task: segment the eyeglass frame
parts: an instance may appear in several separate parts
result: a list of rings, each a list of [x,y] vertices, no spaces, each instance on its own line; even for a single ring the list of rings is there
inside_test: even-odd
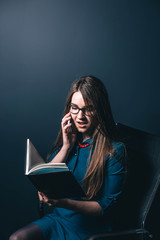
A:
[[[75,115],[79,113],[80,109],[81,110],[83,114],[87,116],[91,116],[92,114],[90,113],[93,112],[95,110],[92,105],[89,105],[85,107],[81,108],[79,108],[76,104],[70,103],[69,106],[70,109],[73,105],[74,106],[77,108],[77,113],[74,113],[70,111],[69,112]],[[92,111],[91,110],[89,114],[86,114],[85,112],[87,108],[91,108],[90,107],[94,109]]]

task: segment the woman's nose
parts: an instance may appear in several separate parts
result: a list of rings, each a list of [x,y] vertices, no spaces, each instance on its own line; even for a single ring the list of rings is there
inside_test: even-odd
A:
[[[85,116],[85,115],[81,109],[80,109],[77,116],[79,118],[84,118]]]

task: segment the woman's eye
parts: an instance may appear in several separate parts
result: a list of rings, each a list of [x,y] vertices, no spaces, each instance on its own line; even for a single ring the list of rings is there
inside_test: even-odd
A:
[[[77,110],[78,108],[74,106],[72,106],[72,110]]]

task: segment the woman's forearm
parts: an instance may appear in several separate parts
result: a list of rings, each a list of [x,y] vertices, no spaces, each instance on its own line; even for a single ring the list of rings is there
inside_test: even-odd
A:
[[[58,204],[56,205],[63,208],[68,209],[79,212],[85,214],[100,216],[101,216],[102,212],[101,206],[97,203],[99,202],[93,201],[80,201],[69,199],[61,199],[63,200],[59,200]]]
[[[66,162],[67,159],[70,152],[70,150],[62,146],[61,150],[57,153],[55,157],[49,162],[51,163],[61,163]]]

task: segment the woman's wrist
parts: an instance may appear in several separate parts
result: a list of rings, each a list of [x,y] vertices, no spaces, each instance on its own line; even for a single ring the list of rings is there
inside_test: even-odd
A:
[[[72,148],[71,146],[63,145],[61,149],[62,152],[66,154],[69,154]]]
[[[63,208],[65,208],[68,204],[68,199],[59,199],[56,204],[56,207]]]

